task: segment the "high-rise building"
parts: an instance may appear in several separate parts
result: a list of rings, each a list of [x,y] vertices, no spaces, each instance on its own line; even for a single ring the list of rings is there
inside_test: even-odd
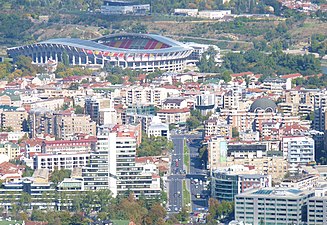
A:
[[[284,157],[287,158],[288,162],[292,164],[306,164],[315,160],[314,140],[310,137],[302,136],[295,137],[291,136],[289,137],[283,137],[282,141],[282,145],[283,153]]]
[[[327,224],[327,185],[324,185],[320,187],[315,189],[315,196],[313,197],[308,199],[308,225],[323,225]]]
[[[91,153],[89,164],[83,168],[83,176],[86,190],[110,189],[114,196],[127,194],[127,193],[132,191],[137,198],[141,195],[150,198],[159,196],[161,192],[160,183],[160,177],[156,174],[144,171],[143,165],[139,165],[135,163],[136,151],[136,146],[137,144],[135,134],[134,132],[114,132],[109,128],[105,127],[101,127],[98,132],[98,140],[96,150]]]
[[[212,171],[222,166],[222,163],[226,163],[227,157],[227,142],[224,137],[223,137],[215,136],[217,137],[212,137],[208,142],[208,170],[209,168],[211,172]]]
[[[27,127],[27,123],[28,113],[23,109],[18,109],[15,111],[5,111],[1,112],[1,128],[6,129],[10,128],[15,132],[26,131]]]
[[[256,189],[268,187],[271,187],[272,180],[270,175],[262,175],[257,173],[254,167],[248,166],[248,167],[241,165],[235,165],[228,167],[218,169],[212,172],[211,183],[211,196],[221,201],[225,200],[226,201],[234,201],[235,194],[236,195],[252,189]]]
[[[301,191],[297,189],[273,188],[266,188],[258,190],[254,190],[242,193],[235,196],[235,220],[242,221],[247,224],[277,224],[281,225],[296,224],[303,224],[307,222],[307,199],[313,196],[315,192],[309,191]]]
[[[54,134],[60,138],[63,139],[69,139],[73,138],[76,134],[85,134],[95,136],[96,134],[96,122],[91,120],[91,118],[89,115],[79,114],[75,114],[74,111],[67,110],[62,112],[54,114]]]

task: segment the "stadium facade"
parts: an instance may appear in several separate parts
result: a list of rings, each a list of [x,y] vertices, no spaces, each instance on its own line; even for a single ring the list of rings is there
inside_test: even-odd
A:
[[[102,67],[108,63],[113,66],[118,66],[124,68],[129,68],[135,70],[142,70],[148,72],[152,72],[156,70],[169,71],[181,71],[185,68],[188,58],[194,50],[192,47],[169,38],[153,34],[115,34],[92,40],[85,40],[73,38],[62,38],[52,39],[33,44],[18,47],[8,48],[7,51],[9,56],[15,59],[20,55],[31,57],[33,62],[37,64],[43,64],[48,62],[48,60],[53,60],[57,62],[62,62],[66,60],[70,65],[79,65],[88,67],[97,66]]]

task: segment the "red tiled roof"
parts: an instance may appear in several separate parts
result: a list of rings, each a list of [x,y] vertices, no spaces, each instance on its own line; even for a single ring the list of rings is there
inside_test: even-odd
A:
[[[243,73],[231,74],[232,77],[242,77],[248,75],[254,75],[253,72],[241,72]]]
[[[89,143],[96,142],[97,138],[92,136],[91,135],[88,139],[72,140],[61,140],[49,141],[45,141],[43,142],[47,145],[64,144],[71,145],[69,144],[78,143]]]
[[[25,167],[24,166],[20,166],[13,164],[9,162],[2,162],[0,165],[0,174],[4,175],[5,174],[14,174],[19,172],[20,171],[25,169]]]
[[[186,113],[191,111],[187,108],[182,108],[184,109],[162,109],[157,112],[159,113]]]
[[[42,143],[43,139],[36,138],[34,139],[29,139],[25,140],[25,144],[29,145],[29,146],[33,147],[37,145],[42,145]]]
[[[135,160],[136,163],[145,163],[149,162],[154,163],[158,161],[155,157],[149,156],[147,157],[136,157]]]
[[[288,78],[293,79],[298,78],[303,76],[299,73],[294,73],[296,74],[292,74],[282,75],[281,78],[284,79],[290,79]]]

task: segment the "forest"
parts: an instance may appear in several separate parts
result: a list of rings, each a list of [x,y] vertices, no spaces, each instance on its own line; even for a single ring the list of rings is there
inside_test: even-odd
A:
[[[214,72],[221,73],[227,70],[237,73],[243,72],[250,71],[256,74],[263,74],[264,76],[275,75],[281,75],[293,73],[300,73],[304,75],[312,75],[317,74],[321,72],[320,64],[320,60],[316,58],[311,54],[302,56],[300,55],[293,55],[284,53],[281,51],[273,51],[271,54],[262,52],[254,49],[238,53],[231,52],[226,54],[223,58],[224,60],[221,67],[217,67],[214,62],[213,56],[209,54],[209,57],[203,57],[200,61],[198,66],[201,72]]]

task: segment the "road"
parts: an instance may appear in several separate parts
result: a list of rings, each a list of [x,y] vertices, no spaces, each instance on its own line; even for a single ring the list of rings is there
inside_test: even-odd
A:
[[[183,167],[183,149],[184,137],[179,135],[172,136],[172,138],[174,145],[174,149],[172,153],[171,162],[171,174],[168,178],[169,185],[168,202],[168,212],[177,212],[181,210],[183,205],[182,199],[183,199],[182,195],[183,191],[182,182],[185,178],[185,176],[183,173],[184,168]]]
[[[206,175],[206,170],[204,170],[204,165],[198,157],[198,148],[200,145],[200,140],[201,140],[199,135],[186,135],[172,135],[172,140],[174,144],[174,149],[172,153],[171,164],[171,174],[168,178],[169,185],[168,202],[168,212],[177,212],[181,210],[183,206],[183,188],[182,184],[184,179],[190,179],[191,183],[189,189],[191,193],[192,207],[192,211],[201,211],[207,208],[208,204],[207,191],[205,191],[203,186]],[[190,174],[185,174],[186,169],[183,164],[183,152],[184,140],[189,140],[187,144],[190,150]],[[193,183],[194,179],[202,180],[200,186],[200,180],[197,184]],[[200,196],[200,198],[196,198]]]
[[[198,149],[200,147],[200,143],[201,139],[189,139],[188,146],[190,153],[191,160],[190,165],[190,174],[187,175],[187,179],[191,179],[190,189],[191,191],[192,209],[193,212],[205,211],[208,207],[208,201],[209,191],[207,190],[206,183],[207,177],[206,175],[207,171],[205,168],[205,162],[204,162],[199,158]]]

